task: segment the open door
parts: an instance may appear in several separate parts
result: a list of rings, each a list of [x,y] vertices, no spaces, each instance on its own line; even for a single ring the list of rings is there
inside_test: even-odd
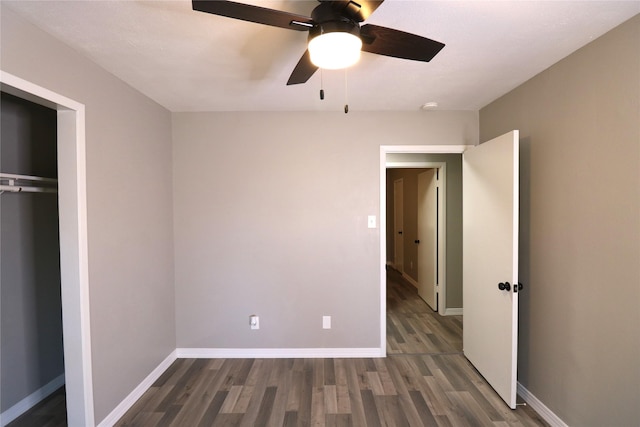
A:
[[[516,408],[517,356],[518,336],[518,291],[519,161],[519,134],[516,130],[465,151],[463,155],[463,302],[464,309],[463,326],[464,354],[488,382],[512,409]]]
[[[436,169],[428,169],[418,175],[418,212],[417,223],[418,239],[415,241],[417,245],[418,273],[418,292],[420,296],[429,306],[434,311],[438,311],[437,283],[438,243],[438,201]]]
[[[394,193],[393,191],[394,202],[394,268],[403,274],[404,271],[404,237],[403,230],[404,216],[403,179],[398,179],[394,181]]]

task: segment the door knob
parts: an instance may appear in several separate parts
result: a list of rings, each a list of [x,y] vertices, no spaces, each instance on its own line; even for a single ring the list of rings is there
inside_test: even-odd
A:
[[[511,286],[509,282],[502,283],[502,282],[498,284],[498,289],[502,291],[503,290],[509,291],[511,290]]]
[[[419,244],[420,242],[420,240],[415,240],[414,242],[415,244]]]
[[[404,233],[402,231],[398,231],[398,234],[401,235]]]

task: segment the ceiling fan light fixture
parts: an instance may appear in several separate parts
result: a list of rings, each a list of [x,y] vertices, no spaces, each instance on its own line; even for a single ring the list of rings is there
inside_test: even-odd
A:
[[[361,53],[362,41],[358,36],[348,32],[338,31],[323,33],[312,38],[308,44],[308,48],[311,62],[320,68],[325,69],[341,69],[349,67],[358,62]]]

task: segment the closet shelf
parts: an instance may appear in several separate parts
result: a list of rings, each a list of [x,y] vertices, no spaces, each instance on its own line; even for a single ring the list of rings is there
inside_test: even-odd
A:
[[[36,192],[57,193],[57,179],[26,175],[0,173],[0,192]]]

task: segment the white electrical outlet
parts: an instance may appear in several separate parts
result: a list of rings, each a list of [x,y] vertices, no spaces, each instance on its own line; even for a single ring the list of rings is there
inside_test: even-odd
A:
[[[331,329],[331,316],[323,316],[323,329]]]
[[[251,315],[250,318],[250,328],[253,330],[258,330],[259,328],[259,317],[256,315]]]

